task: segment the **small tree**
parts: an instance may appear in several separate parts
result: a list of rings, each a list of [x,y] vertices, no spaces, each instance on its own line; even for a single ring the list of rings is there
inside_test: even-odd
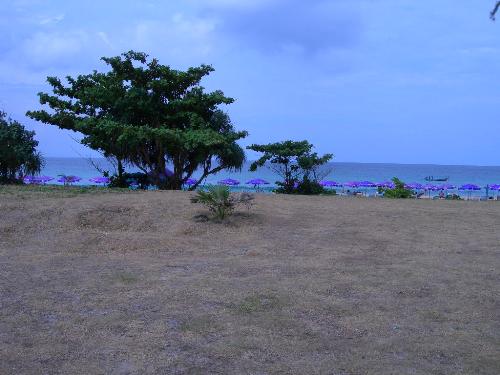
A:
[[[34,138],[35,132],[26,130],[20,123],[7,118],[5,112],[0,111],[0,183],[15,183],[22,179],[22,177],[28,174],[36,174],[40,172],[43,165],[43,159],[40,153],[36,149],[38,142]]]
[[[414,195],[413,194],[412,190],[408,189],[405,187],[405,183],[396,177],[395,176],[392,180],[394,184],[394,188],[382,188],[380,191],[384,193],[384,197],[391,198],[404,198],[402,199],[410,198]]]
[[[231,215],[238,205],[244,205],[249,210],[253,204],[254,196],[248,193],[243,193],[239,195],[233,194],[227,186],[215,185],[217,186],[209,186],[207,190],[198,190],[195,196],[191,197],[191,202],[201,204],[207,207],[214,215],[217,220],[222,220]]]
[[[276,182],[281,188],[282,192],[289,194],[296,192],[299,185],[302,183],[318,182],[319,174],[319,169],[333,157],[332,153],[321,156],[312,152],[313,145],[306,141],[291,141],[287,141],[263,145],[252,145],[246,148],[254,151],[264,153],[259,159],[251,164],[250,171],[255,171],[257,168],[269,163],[272,170],[284,180]]]

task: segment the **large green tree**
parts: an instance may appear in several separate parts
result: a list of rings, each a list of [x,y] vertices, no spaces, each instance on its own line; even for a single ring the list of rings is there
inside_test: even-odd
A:
[[[317,181],[319,168],[332,159],[333,154],[327,154],[320,156],[312,150],[314,146],[307,141],[294,141],[288,140],[286,141],[262,145],[254,144],[246,148],[263,154],[260,158],[251,164],[250,171],[254,171],[258,168],[268,164],[273,171],[284,180],[276,182],[285,193],[293,193],[299,181],[310,180]]]
[[[248,135],[246,131],[236,131],[227,114],[220,109],[221,105],[233,103],[233,99],[225,96],[222,91],[205,92],[200,81],[214,70],[211,66],[203,65],[183,71],[175,70],[142,53],[131,51],[120,56],[102,59],[111,69],[104,73],[95,71],[91,74],[67,77],[65,84],[58,77],[47,77],[53,94],[39,93],[40,104],[50,106],[51,112],[43,110],[28,112],[28,116],[42,122],[82,133],[82,143],[118,160],[135,165],[149,175],[153,183],[161,188],[178,189],[199,169],[202,175],[200,182],[209,175],[224,169],[240,169],[244,161],[244,151],[236,142]],[[166,168],[167,162],[173,166],[173,176],[167,176]]]
[[[40,153],[36,149],[38,142],[34,138],[35,132],[26,130],[19,122],[8,119],[5,112],[0,111],[0,182],[5,183],[12,183],[20,180],[24,175],[39,173],[43,165],[43,159]]]

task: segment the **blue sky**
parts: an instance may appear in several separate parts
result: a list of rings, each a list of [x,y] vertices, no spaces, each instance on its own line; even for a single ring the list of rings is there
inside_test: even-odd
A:
[[[249,130],[250,135],[244,144],[273,142],[286,139],[309,140],[322,152],[333,152],[336,161],[500,165],[500,104],[500,22],[494,23],[487,18],[494,1],[415,0],[268,0],[74,1],[13,0],[4,2],[0,20],[0,107],[28,127],[36,130],[42,152],[47,156],[87,156],[92,153],[72,140],[77,135],[34,122],[25,117],[25,111],[39,108],[37,92],[49,89],[44,79],[48,75],[64,76],[104,69],[100,56],[114,56],[131,49],[145,52],[178,70],[204,63],[212,64],[216,70],[203,84],[208,89],[219,88],[238,101],[227,108],[237,128]]]

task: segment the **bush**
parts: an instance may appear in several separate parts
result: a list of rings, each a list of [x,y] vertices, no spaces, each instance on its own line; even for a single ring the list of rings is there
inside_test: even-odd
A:
[[[136,172],[138,173],[124,173],[120,176],[114,175],[110,177],[110,182],[109,186],[119,188],[127,188],[131,185],[135,185],[139,187],[138,188],[142,189],[146,189],[149,183],[148,176],[144,173]],[[107,178],[106,174],[105,175]]]
[[[404,182],[399,179],[395,177],[392,180],[394,184],[394,188],[383,188],[379,190],[385,195],[383,196],[389,198],[404,199],[413,197],[413,193],[412,190],[406,188]]]
[[[215,186],[210,186],[205,190],[198,190],[195,196],[191,197],[191,202],[201,204],[207,207],[214,215],[217,220],[222,220],[231,215],[238,205],[243,205],[250,209],[252,205],[254,197],[252,194],[247,193],[243,193],[238,196],[237,194],[231,193],[229,187],[217,185]]]
[[[309,178],[305,177],[297,186],[295,190],[296,195],[297,194],[308,195],[317,195],[322,194],[326,191],[325,190],[317,181],[311,180]]]
[[[0,111],[0,183],[22,183],[22,177],[26,175],[39,174],[43,165],[43,159],[40,153],[36,149],[38,142],[34,138],[35,132],[26,130],[23,125],[18,122],[7,118],[7,116],[4,112]]]
[[[304,177],[302,181],[298,182],[295,182],[292,189],[285,187],[283,183],[277,182],[277,184],[279,187],[274,190],[275,193],[284,194],[314,195],[337,195],[335,190],[326,189],[318,182],[314,180],[309,179],[308,177]]]

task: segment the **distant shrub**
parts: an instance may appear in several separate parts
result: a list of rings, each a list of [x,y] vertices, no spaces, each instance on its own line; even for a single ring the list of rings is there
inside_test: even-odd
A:
[[[310,178],[304,177],[304,179],[300,182],[299,182],[295,191],[296,194],[309,195],[317,195],[321,194],[325,192],[325,190],[322,185],[321,185],[316,181],[308,179]]]
[[[0,110],[0,183],[22,183],[23,176],[38,174],[43,167],[44,161],[41,155],[37,150],[38,142],[34,138],[35,132],[26,130],[24,126],[18,122],[7,118],[7,114]]]
[[[195,196],[191,197],[191,202],[201,204],[208,208],[214,215],[217,220],[224,220],[226,217],[231,215],[238,205],[243,205],[250,209],[253,203],[254,197],[252,194],[247,193],[243,193],[239,195],[230,192],[229,187],[217,185],[215,186],[210,186],[205,190],[198,190]]]
[[[148,185],[148,176],[144,173],[136,172],[138,173],[122,173],[121,176],[117,175],[112,175],[110,178],[110,182],[109,186],[112,187],[123,188],[127,188],[131,186],[136,186],[141,189],[146,189]]]
[[[412,190],[408,189],[405,187],[405,183],[399,179],[395,177],[392,180],[394,184],[394,188],[381,188],[379,191],[383,193],[385,197],[389,198],[404,199],[413,197],[413,193]]]
[[[461,200],[463,199],[459,196],[461,195],[455,194],[450,194],[448,195],[447,195],[445,199],[448,200]]]
[[[279,182],[275,183],[279,186],[274,191],[275,193],[284,194],[312,195],[336,195],[336,191],[334,190],[324,188],[318,181],[309,179],[308,177],[304,177],[302,180],[294,183],[292,190],[284,186]]]

